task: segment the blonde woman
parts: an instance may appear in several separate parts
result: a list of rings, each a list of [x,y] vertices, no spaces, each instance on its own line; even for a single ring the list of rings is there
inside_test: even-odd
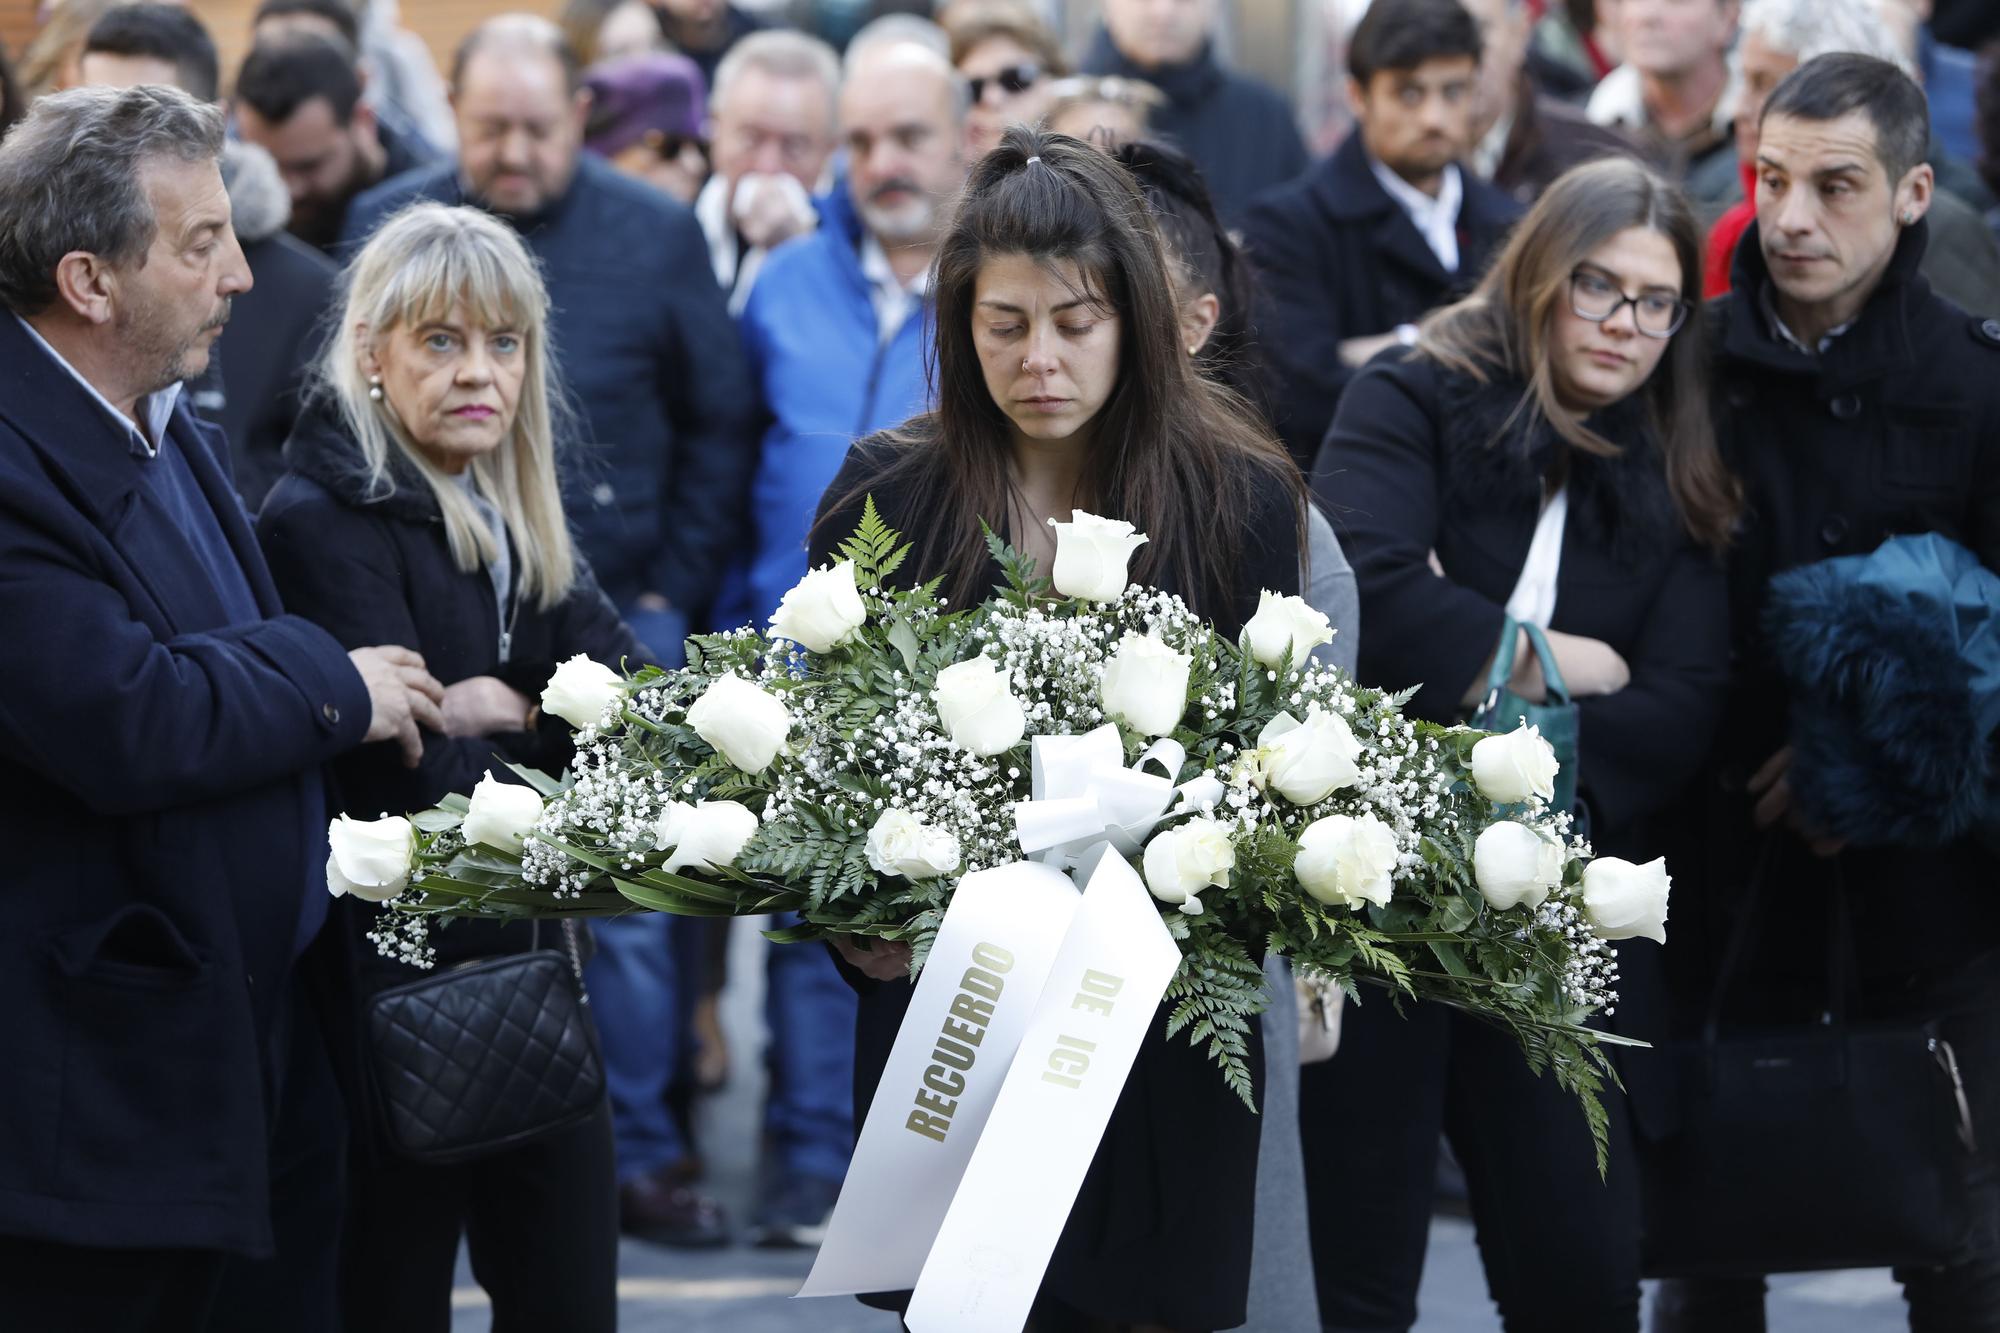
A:
[[[570,757],[568,724],[541,716],[537,701],[557,663],[579,653],[612,665],[642,652],[569,540],[552,460],[557,406],[547,342],[548,300],[532,259],[513,231],[480,210],[419,203],[386,223],[354,261],[318,389],[286,447],[287,472],[268,497],[257,527],[286,607],[320,624],[344,644],[399,642],[420,650],[445,688],[445,734],[426,734],[421,761],[409,768],[391,745],[355,750],[337,766],[344,809],[359,818],[426,808],[449,791],[469,792],[487,771],[506,781],[508,761],[559,772]],[[493,1298],[496,1329],[610,1330],[615,1324],[616,1199],[609,1111],[518,1148],[448,1168],[397,1160],[373,1132],[370,1092],[350,1067],[353,1146],[342,1293],[347,1326],[379,1331],[449,1329],[453,1267],[461,1233],[468,1237],[474,1273]],[[379,957],[364,936],[372,910],[342,899],[322,945],[345,954],[349,992],[329,1026],[354,1026],[367,996],[418,974]],[[530,931],[465,921],[438,935],[439,967],[530,948]]]

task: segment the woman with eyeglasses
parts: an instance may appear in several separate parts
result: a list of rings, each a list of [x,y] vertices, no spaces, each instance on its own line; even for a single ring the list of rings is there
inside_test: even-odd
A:
[[[1728,657],[1727,601],[1719,557],[1737,520],[1738,488],[1720,460],[1708,418],[1699,233],[1682,194],[1628,159],[1573,169],[1545,192],[1472,296],[1426,319],[1415,345],[1378,356],[1344,395],[1315,470],[1314,487],[1355,567],[1362,609],[1358,679],[1384,689],[1422,685],[1409,708],[1433,720],[1462,719],[1483,699],[1506,619],[1543,626],[1579,711],[1578,816],[1599,853],[1645,862],[1662,853],[1661,816],[1696,771],[1716,728]],[[1634,1050],[1618,1064],[1630,1097],[1608,1090],[1610,1169],[1600,1180],[1585,1120],[1551,1077],[1531,1074],[1511,1037],[1444,1008],[1371,1001],[1349,1010],[1332,1074],[1353,1093],[1318,1112],[1308,1132],[1354,1146],[1338,1199],[1314,1199],[1311,1219],[1322,1320],[1328,1327],[1407,1328],[1414,1320],[1441,1129],[1464,1169],[1489,1287],[1508,1330],[1631,1331],[1639,1327],[1639,1217],[1633,1135],[1668,1129],[1659,1053]],[[1661,946],[1641,939],[1619,944],[1618,1031],[1649,1036]],[[1534,701],[1547,694],[1538,661],[1517,631],[1511,688]]]
[[[995,147],[1009,124],[1035,124],[1045,104],[1048,83],[1069,71],[1059,41],[1044,23],[1014,2],[955,7],[944,20],[950,38],[952,63],[967,82],[971,100],[966,122],[968,157],[975,159]]]

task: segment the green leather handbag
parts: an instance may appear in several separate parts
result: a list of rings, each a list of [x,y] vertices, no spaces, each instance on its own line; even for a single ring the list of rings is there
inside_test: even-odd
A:
[[[1573,811],[1576,800],[1579,715],[1542,628],[1508,617],[1505,621],[1488,679],[1485,699],[1468,721],[1476,729],[1500,733],[1512,732],[1524,723],[1535,727],[1553,749],[1559,766],[1550,807],[1554,811]],[[1523,630],[1539,662],[1546,688],[1545,702],[1532,703],[1507,687],[1516,659],[1517,642]]]

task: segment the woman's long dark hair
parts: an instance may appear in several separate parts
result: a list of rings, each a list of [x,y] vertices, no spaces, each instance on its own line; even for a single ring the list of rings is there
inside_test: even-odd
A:
[[[1550,360],[1551,331],[1558,308],[1570,299],[1570,278],[1576,267],[1623,230],[1645,228],[1660,233],[1673,247],[1682,271],[1682,297],[1694,308],[1650,378],[1634,393],[1645,400],[1664,460],[1666,480],[1682,524],[1696,540],[1718,551],[1728,544],[1741,503],[1740,488],[1719,455],[1709,414],[1707,326],[1700,309],[1702,275],[1700,234],[1683,192],[1647,168],[1619,157],[1575,167],[1551,185],[1516,230],[1473,294],[1429,316],[1422,325],[1417,351],[1484,382],[1497,375],[1520,379],[1526,386],[1515,418],[1541,417],[1575,450],[1602,457],[1616,456],[1622,448],[1587,426],[1583,415],[1559,403]]]
[[[1240,247],[1217,218],[1209,188],[1193,160],[1178,149],[1143,137],[1118,146],[1111,155],[1133,175],[1152,210],[1164,243],[1182,301],[1210,293],[1218,299],[1217,322],[1194,359],[1199,370],[1261,410],[1265,407],[1250,325],[1254,288],[1250,267]]]
[[[1011,476],[1010,423],[987,389],[972,330],[976,282],[986,261],[999,256],[1026,255],[1045,265],[1072,261],[1091,292],[1120,317],[1119,381],[1095,418],[1076,507],[1133,523],[1151,539],[1135,554],[1131,575],[1141,583],[1167,583],[1204,616],[1229,615],[1256,508],[1281,488],[1303,551],[1304,486],[1284,449],[1240,399],[1198,374],[1180,341],[1175,290],[1149,208],[1131,177],[1104,153],[1072,138],[1015,125],[975,167],[939,246],[934,268],[934,336],[929,369],[937,406],[889,433],[886,462],[823,510],[838,513],[877,487],[894,487],[907,497],[907,512],[923,516],[925,532],[908,534],[917,545],[919,567],[942,574],[945,593],[959,606],[983,598],[991,576],[980,521],[1005,533],[1016,488]]]

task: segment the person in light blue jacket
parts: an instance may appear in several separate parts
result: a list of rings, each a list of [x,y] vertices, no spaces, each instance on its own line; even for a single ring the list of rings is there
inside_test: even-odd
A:
[[[763,624],[807,570],[807,535],[823,491],[836,475],[853,440],[897,424],[929,406],[924,355],[929,315],[928,274],[945,201],[963,184],[966,88],[943,55],[902,35],[871,39],[865,30],[849,49],[838,108],[847,160],[845,177],[822,204],[820,228],[771,252],[742,311],[740,332],[768,417],[750,496],[751,550],[726,581],[715,615],[719,625]],[[821,951],[778,949],[769,962],[770,1089],[765,1118],[767,1172],[752,1239],[771,1246],[816,1244],[846,1168],[853,1132],[851,1108],[853,996]]]
[[[963,178],[964,87],[947,63],[909,42],[891,39],[850,52],[840,100],[840,127],[847,158],[845,176],[824,202],[820,229],[773,251],[741,315],[741,329],[748,360],[768,416],[751,492],[752,549],[716,619],[723,625],[765,620],[806,570],[806,535],[822,491],[838,470],[850,441],[896,424],[928,404],[923,357],[929,265],[938,217]]]

